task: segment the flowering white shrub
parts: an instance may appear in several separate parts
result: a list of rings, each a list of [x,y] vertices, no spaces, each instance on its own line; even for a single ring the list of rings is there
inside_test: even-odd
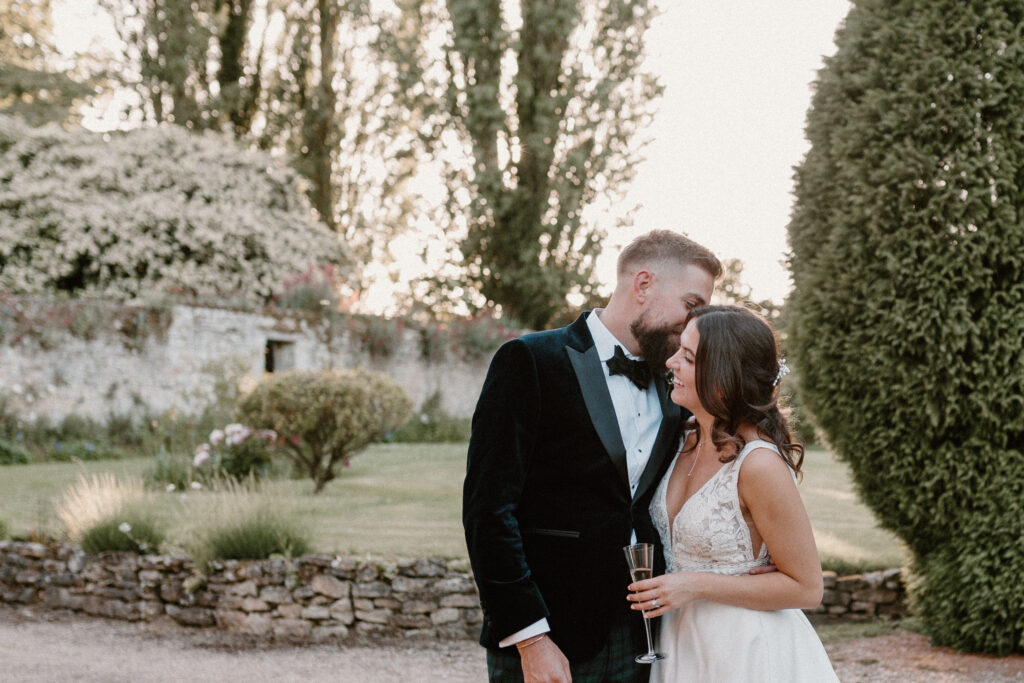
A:
[[[228,297],[260,305],[282,291],[284,283],[313,267],[346,264],[347,252],[337,236],[315,219],[294,172],[275,161],[269,154],[241,149],[228,137],[210,133],[196,134],[172,125],[104,135],[83,131],[67,132],[54,127],[34,129],[13,118],[0,115],[0,288],[19,293],[45,293],[61,290],[122,300],[138,299],[144,292],[160,289],[205,297]]]

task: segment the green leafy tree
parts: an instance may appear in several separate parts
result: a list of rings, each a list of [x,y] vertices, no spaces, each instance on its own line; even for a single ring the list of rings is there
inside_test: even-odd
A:
[[[411,404],[401,387],[379,373],[356,369],[334,373],[294,371],[272,374],[258,384],[240,403],[240,418],[258,428],[273,429],[281,440],[281,448],[298,470],[307,474],[314,483],[314,492],[319,492],[337,476],[336,466],[347,464],[353,455],[403,425],[411,414]]]
[[[335,3],[324,0],[291,0],[277,11],[284,27],[276,41],[265,49],[275,56],[274,67],[263,69],[264,95],[257,104],[265,123],[255,133],[262,148],[286,151],[294,160],[294,167],[311,181],[309,195],[322,220],[341,235],[361,263],[388,261],[387,243],[396,235],[406,231],[424,210],[422,201],[408,187],[436,142],[435,120],[442,103],[425,70],[429,64],[422,39],[428,21],[434,26],[435,18],[417,0],[400,0],[392,11],[373,10],[365,0]]]
[[[427,96],[422,22],[430,15],[413,0],[400,0],[391,8],[375,8],[366,0],[278,0],[262,4],[246,0],[101,0],[114,20],[128,53],[120,77],[139,93],[144,121],[171,122],[193,129],[229,130],[239,141],[288,156],[294,168],[309,181],[304,189],[322,222],[340,234],[358,263],[388,261],[388,241],[409,228],[421,210],[422,201],[406,187],[437,137],[432,126],[433,114],[443,104],[434,87]]]
[[[89,82],[57,66],[59,56],[53,44],[51,10],[51,0],[0,0],[0,113],[17,116],[34,126],[55,122],[60,123],[73,118],[75,103],[93,93]]]
[[[902,2],[859,0],[837,35],[837,51],[820,73],[806,128],[812,147],[797,171],[796,203],[789,229],[795,290],[790,301],[790,349],[800,370],[800,397],[841,458],[850,464],[861,496],[883,524],[908,543],[920,581],[915,603],[935,644],[998,654],[1024,651],[1024,505],[1024,229],[1024,139],[1020,130],[1024,104],[1024,5],[990,0],[910,0]]]
[[[260,90],[259,67],[263,52],[257,47],[250,56],[248,38],[253,16],[253,0],[98,0],[113,19],[115,29],[125,46],[125,61],[120,65],[122,82],[136,91],[142,104],[144,118],[159,123],[168,122],[199,130],[232,127],[238,133],[248,132],[254,114],[253,103]]]
[[[497,0],[447,0],[452,36],[446,59],[450,71],[448,132],[456,134],[469,164],[452,169],[449,207],[464,235],[459,244],[464,272],[457,285],[476,292],[528,327],[541,328],[564,311],[566,294],[575,293],[588,299],[594,290],[593,269],[604,233],[598,221],[586,212],[595,202],[619,196],[632,176],[639,157],[634,135],[650,119],[653,99],[662,91],[656,80],[642,69],[644,35],[654,15],[655,2],[619,0],[522,0],[515,15],[506,13],[510,6]]]

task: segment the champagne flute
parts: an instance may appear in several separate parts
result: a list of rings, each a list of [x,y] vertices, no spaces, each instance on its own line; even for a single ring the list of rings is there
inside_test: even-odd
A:
[[[653,563],[655,548],[654,544],[639,543],[623,547],[632,580],[634,582],[652,578],[653,574]],[[636,663],[649,664],[665,659],[666,655],[654,651],[651,635],[649,619],[643,618],[647,643],[648,651],[635,657]]]

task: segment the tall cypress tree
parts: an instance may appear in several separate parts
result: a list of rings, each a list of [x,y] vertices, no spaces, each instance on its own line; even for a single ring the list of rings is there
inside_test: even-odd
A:
[[[850,464],[861,495],[882,523],[908,543],[920,581],[915,603],[934,642],[972,651],[1003,653],[1024,651],[1024,450],[1024,4],[999,0],[857,0],[837,36],[837,51],[820,73],[806,128],[812,147],[797,171],[796,203],[789,230],[793,279],[789,349],[800,370],[800,395],[840,457]]]

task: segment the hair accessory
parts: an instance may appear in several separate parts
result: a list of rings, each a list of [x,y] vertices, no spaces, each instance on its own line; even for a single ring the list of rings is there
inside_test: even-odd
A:
[[[773,382],[773,387],[778,385],[783,377],[791,372],[784,358],[778,360],[778,372]]]

